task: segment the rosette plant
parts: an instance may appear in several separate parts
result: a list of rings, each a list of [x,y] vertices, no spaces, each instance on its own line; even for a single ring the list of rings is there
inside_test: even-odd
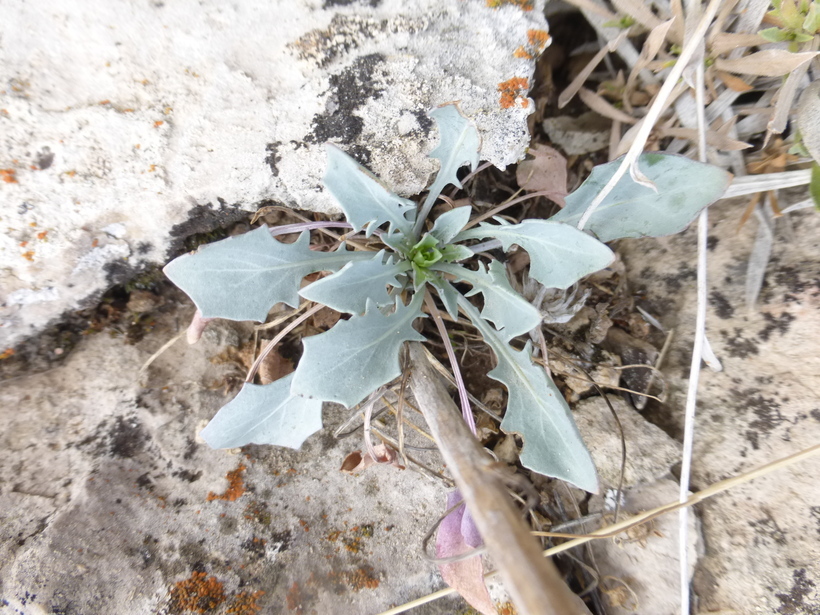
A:
[[[671,234],[683,230],[702,209],[721,196],[731,176],[717,168],[674,155],[644,154],[638,163],[655,188],[623,178],[594,212],[582,231],[575,226],[589,203],[614,174],[618,161],[597,167],[579,189],[566,197],[566,206],[549,220],[529,219],[513,225],[499,218],[476,225],[471,223],[471,206],[456,207],[430,220],[431,211],[446,186],[462,187],[456,172],[466,164],[474,170],[479,160],[479,137],[474,125],[451,103],[430,112],[439,130],[439,144],[429,155],[440,162],[440,170],[420,205],[391,191],[343,151],[330,145],[324,184],[338,202],[348,222],[316,222],[269,228],[265,226],[203,247],[168,264],[164,273],[192,298],[203,318],[264,321],[273,306],[281,302],[296,308],[302,298],[349,315],[328,331],[303,339],[303,353],[294,373],[267,385],[245,383],[238,395],[220,410],[200,435],[214,448],[230,448],[252,443],[299,447],[307,437],[321,428],[322,402],[335,402],[351,408],[367,399],[401,374],[399,355],[404,342],[425,340],[412,324],[428,310],[437,310],[432,294],[454,320],[461,314],[470,320],[494,354],[498,365],[488,374],[508,389],[508,404],[500,428],[520,435],[524,443],[520,458],[524,467],[596,492],[596,471],[563,396],[546,372],[532,361],[530,344],[510,343],[540,325],[542,313],[511,287],[503,262],[487,254],[487,249],[518,246],[530,255],[529,276],[545,287],[564,289],[612,263],[615,254],[602,242],[619,238]],[[363,232],[373,250],[350,250],[344,243],[330,253],[310,249],[309,233],[322,226],[350,229],[354,235]],[[304,276],[317,272],[331,273],[299,289]],[[282,243],[274,236],[302,231],[295,243]],[[470,298],[482,294],[481,309]]]

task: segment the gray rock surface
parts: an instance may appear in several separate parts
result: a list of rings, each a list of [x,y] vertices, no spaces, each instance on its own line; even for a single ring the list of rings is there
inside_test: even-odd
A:
[[[408,196],[422,191],[436,165],[426,158],[436,138],[426,111],[456,99],[482,134],[482,158],[502,167],[520,159],[529,141],[526,120],[533,106],[526,96],[540,44],[527,33],[546,30],[542,0],[530,2],[531,11],[504,1],[494,9],[484,0],[332,0],[304,2],[237,0],[230,2],[137,2],[133,0],[49,1],[6,5],[0,25],[0,216],[5,231],[0,236],[0,348],[5,349],[148,263],[164,262],[188,233],[207,231],[269,201],[309,210],[335,211],[335,205],[319,183],[325,167],[324,142],[336,143],[367,165],[396,191]]]
[[[592,546],[599,571],[604,578],[601,585],[607,606],[607,613],[614,615],[650,614],[655,615],[676,615],[680,614],[679,583],[679,563],[678,514],[668,514],[643,525],[633,528],[616,538],[594,541]],[[677,500],[679,487],[676,481],[664,479],[627,489],[624,494],[623,513],[636,514]],[[688,558],[690,579],[694,572],[699,548],[702,549],[702,539],[699,534],[695,515],[689,515],[689,541]],[[599,497],[591,503],[590,509],[605,510]]]
[[[680,460],[681,445],[658,427],[644,419],[636,410],[621,397],[610,395],[609,399],[623,428],[627,451],[627,459],[624,475],[624,487],[653,482],[669,473],[671,467]],[[599,480],[603,489],[616,489],[620,478],[622,444],[616,422],[604,399],[600,397],[592,397],[573,405],[573,415],[598,470]]]
[[[0,614],[29,615],[44,613],[154,615],[288,613],[376,613],[443,587],[435,565],[421,558],[421,539],[444,508],[446,485],[411,471],[378,465],[355,477],[338,471],[344,456],[362,446],[360,436],[336,441],[330,433],[349,413],[327,406],[324,430],[309,438],[300,452],[271,447],[247,447],[242,451],[213,451],[195,435],[230,396],[223,388],[240,374],[226,357],[227,347],[242,338],[232,324],[218,326],[193,347],[180,340],[140,375],[144,360],[187,324],[190,308],[158,315],[155,330],[134,346],[106,333],[89,336],[59,365],[42,373],[23,375],[0,384]],[[450,613],[464,604],[451,599],[426,607],[421,613]],[[427,461],[442,470],[433,457]]]
[[[820,443],[820,336],[820,254],[817,249],[820,219],[815,211],[795,212],[779,220],[771,259],[757,308],[749,310],[744,301],[745,272],[756,229],[754,220],[737,230],[746,201],[721,202],[710,209],[709,246],[709,311],[706,328],[712,347],[724,368],[722,372],[702,371],[694,442],[693,491]],[[776,472],[707,501],[700,506],[706,550],[694,577],[699,613],[733,612],[753,614],[817,615],[820,592],[820,459],[815,458]],[[619,243],[633,290],[648,292],[643,307],[676,332],[664,370],[671,392],[667,409],[647,408],[647,415],[677,439],[682,437],[683,411],[694,327],[696,232],[693,227],[682,235],[654,240],[626,240]],[[804,191],[795,200],[807,198]]]

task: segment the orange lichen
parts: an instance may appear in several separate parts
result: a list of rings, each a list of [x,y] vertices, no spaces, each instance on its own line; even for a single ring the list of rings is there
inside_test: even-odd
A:
[[[518,615],[514,605],[509,601],[497,606],[497,608],[499,615]]]
[[[183,613],[187,611],[202,614],[210,612],[219,607],[226,599],[223,585],[215,576],[207,577],[206,573],[194,571],[188,579],[179,582],[172,586],[169,606],[172,613]]]
[[[21,256],[32,263],[34,259],[34,250],[31,250],[24,252]]]
[[[45,240],[47,236],[48,232],[49,231],[42,231],[36,235],[39,240]]]
[[[15,354],[15,350],[12,348],[8,348],[0,354],[0,360],[2,360],[7,359],[11,357]]]
[[[336,571],[329,573],[328,577],[332,580],[336,580],[344,582],[352,589],[357,592],[363,589],[375,589],[379,587],[380,582],[378,576],[371,566],[366,565],[351,571]]]
[[[545,30],[535,30],[531,29],[527,31],[528,42],[526,46],[521,46],[514,52],[514,56],[518,58],[533,59],[539,55],[546,47],[550,39],[550,35]]]
[[[246,465],[240,464],[238,468],[227,473],[225,477],[229,480],[229,485],[226,491],[222,494],[217,494],[213,492],[209,492],[207,496],[207,501],[220,500],[231,501],[235,501],[245,493],[244,481],[242,475],[246,469]]]
[[[288,610],[293,611],[302,612],[302,606],[303,598],[298,583],[294,582],[289,589],[286,595],[286,602]]]
[[[16,169],[0,169],[0,179],[6,183],[18,183],[16,177]]]
[[[525,11],[532,11],[534,7],[534,0],[486,0],[486,5],[491,8],[496,9],[506,5],[516,6]]]
[[[160,120],[158,120],[154,122],[154,127],[158,127],[157,128],[164,124],[164,121]]]
[[[110,100],[106,99],[107,100],[103,100],[98,103],[100,105],[108,105],[110,104]]]
[[[23,241],[19,243],[19,247],[26,247],[28,245],[28,241]]]
[[[500,93],[500,104],[502,108],[507,109],[511,108],[515,106],[518,98],[523,98],[520,105],[524,108],[528,107],[529,102],[525,95],[529,88],[529,82],[527,78],[515,77],[498,84],[497,88]]]
[[[261,608],[256,602],[266,593],[263,591],[258,591],[251,593],[242,591],[235,596],[227,610],[227,614],[242,615],[254,615],[260,612]]]

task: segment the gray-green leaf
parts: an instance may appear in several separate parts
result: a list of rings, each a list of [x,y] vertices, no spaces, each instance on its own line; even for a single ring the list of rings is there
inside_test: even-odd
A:
[[[525,442],[520,459],[524,466],[539,473],[569,482],[584,490],[595,493],[599,490],[594,464],[571,415],[569,408],[560,392],[542,369],[531,362],[529,343],[523,351],[515,350],[500,338],[496,332],[480,316],[476,308],[462,295],[459,302],[495,353],[498,361],[497,367],[490,372],[489,376],[505,385],[508,389],[509,401],[501,427],[505,432],[517,432]]]
[[[545,286],[564,289],[569,287],[583,277],[606,267],[614,261],[614,254],[606,245],[571,226],[550,221],[534,220],[527,220],[517,225],[502,225],[482,224],[478,227],[464,231],[456,237],[456,241],[494,237],[498,239],[506,251],[513,244],[517,244],[528,252],[531,262],[529,275]]]
[[[456,104],[446,104],[428,113],[437,122],[440,136],[440,143],[428,156],[439,159],[440,163],[440,169],[432,185],[421,209],[422,218],[426,217],[436,200],[446,186],[451,184],[459,188],[463,187],[457,176],[457,172],[462,165],[469,164],[473,171],[479,160],[480,137],[473,123],[462,115]],[[416,234],[420,233],[421,228],[416,228]]]
[[[250,443],[278,445],[298,449],[307,437],[322,428],[322,402],[291,394],[292,373],[290,374],[268,385],[245,384],[239,394],[234,399],[221,409],[200,434],[209,446],[215,449],[240,447]]]
[[[439,275],[430,278],[429,282],[436,290],[447,312],[454,320],[458,320],[458,298],[459,294],[451,284],[450,284]]]
[[[484,296],[484,307],[481,313],[482,317],[494,323],[501,338],[506,342],[535,328],[542,321],[539,311],[516,292],[509,283],[504,265],[496,260],[490,262],[488,270],[484,270],[480,262],[478,271],[473,271],[457,265],[447,264],[436,265],[434,269],[453,275],[457,281],[466,281],[474,287],[467,297],[481,292]]]
[[[385,223],[405,234],[409,234],[413,226],[413,220],[406,219],[406,214],[415,211],[415,203],[408,199],[403,198],[390,191],[374,176],[370,172],[341,150],[334,146],[327,145],[328,165],[322,182],[341,205],[347,219],[357,231],[366,226],[368,236],[377,227]]]
[[[271,236],[267,227],[261,227],[248,233],[203,246],[197,253],[180,256],[164,268],[165,274],[192,299],[204,318],[264,321],[273,305],[281,301],[295,308],[299,301],[298,291],[301,279],[306,275],[318,271],[335,271],[350,261],[373,258],[370,252],[346,252],[343,247],[334,252],[318,252],[309,249],[309,232],[302,233],[295,243],[287,244],[278,241]]]
[[[372,300],[379,308],[391,304],[396,300],[388,294],[387,286],[397,287],[401,286],[395,276],[410,270],[410,262],[402,261],[398,263],[384,262],[385,252],[381,251],[371,260],[347,263],[340,271],[315,282],[299,291],[303,298],[325,305],[335,310],[352,314],[361,314],[365,312],[367,299]]]
[[[468,223],[472,209],[469,205],[455,208],[440,215],[436,220],[433,227],[430,232],[442,244],[449,244],[464,227]]]
[[[701,211],[722,196],[732,179],[731,174],[715,166],[690,160],[684,157],[670,154],[648,153],[640,156],[638,163],[643,173],[655,184],[657,191],[637,184],[629,177],[623,177],[593,213],[585,227],[602,241],[607,242],[619,238],[670,235],[684,230]],[[614,174],[620,164],[619,160],[595,167],[585,182],[574,192],[566,197],[566,207],[549,220],[576,226],[585,210]]]
[[[352,407],[377,388],[400,375],[399,354],[402,343],[406,341],[424,341],[424,337],[412,328],[412,322],[421,315],[422,293],[416,293],[410,304],[406,306],[399,303],[392,314],[385,316],[369,301],[365,315],[341,321],[330,331],[303,339],[304,351],[295,374],[292,389],[294,393],[326,401],[333,401]]]

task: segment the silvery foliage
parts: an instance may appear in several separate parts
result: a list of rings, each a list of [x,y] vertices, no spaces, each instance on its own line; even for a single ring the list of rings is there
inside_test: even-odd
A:
[[[509,401],[501,429],[520,434],[524,443],[521,460],[526,467],[549,476],[560,478],[588,491],[598,491],[595,468],[562,395],[545,371],[533,363],[529,343],[518,349],[510,342],[541,324],[542,314],[511,287],[504,265],[496,259],[466,267],[463,262],[477,259],[469,246],[475,240],[496,239],[506,251],[514,244],[527,251],[530,259],[529,276],[545,287],[566,290],[583,277],[610,265],[615,255],[601,240],[674,233],[684,229],[701,210],[721,196],[731,177],[719,169],[676,156],[646,153],[640,161],[641,169],[658,186],[658,193],[624,178],[593,214],[584,233],[573,226],[585,208],[616,170],[618,161],[595,168],[589,179],[566,199],[566,208],[549,220],[527,220],[515,225],[500,219],[466,229],[472,209],[460,206],[437,217],[429,231],[423,233],[427,215],[447,185],[461,187],[456,171],[467,163],[473,170],[478,162],[479,137],[475,128],[452,104],[430,112],[439,127],[440,143],[430,155],[440,161],[440,171],[421,207],[395,194],[340,149],[328,145],[328,166],[323,183],[338,201],[355,232],[376,233],[386,248],[378,252],[350,251],[343,245],[331,253],[310,250],[308,230],[294,243],[284,244],[273,238],[267,226],[212,244],[172,261],[165,269],[166,275],[192,298],[204,317],[263,321],[272,307],[280,301],[295,308],[302,297],[351,315],[327,332],[304,339],[304,353],[294,373],[268,385],[245,384],[235,399],[222,408],[200,435],[214,448],[237,447],[248,443],[273,444],[295,448],[321,427],[321,402],[332,401],[352,407],[400,375],[399,353],[404,342],[425,340],[412,323],[421,316],[424,292],[435,291],[452,318],[460,311],[472,321],[496,356],[497,366],[488,375],[508,387]],[[318,270],[333,273],[300,289],[303,277]],[[480,312],[467,297],[481,293],[484,305]],[[453,283],[472,287],[465,296]]]

